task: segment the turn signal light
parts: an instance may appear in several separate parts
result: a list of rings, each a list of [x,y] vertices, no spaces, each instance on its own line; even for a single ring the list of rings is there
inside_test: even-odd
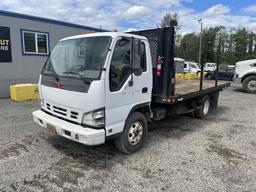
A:
[[[81,34],[87,34],[96,33],[96,31],[85,31],[83,32],[79,33]]]

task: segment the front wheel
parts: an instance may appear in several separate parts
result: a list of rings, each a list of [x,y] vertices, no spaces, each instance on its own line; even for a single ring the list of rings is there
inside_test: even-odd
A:
[[[144,115],[138,112],[135,112],[131,114],[126,121],[124,129],[121,135],[115,141],[116,147],[122,152],[126,154],[130,154],[135,152],[141,148],[147,134],[148,129],[148,125],[146,119]]]
[[[245,78],[243,82],[243,87],[246,92],[251,93],[252,93],[256,94],[256,76],[250,76],[246,78]]]
[[[203,119],[207,117],[210,111],[211,105],[211,101],[209,96],[207,95],[203,97],[202,102],[202,107],[196,110],[195,112],[195,116],[198,118],[199,118]]]

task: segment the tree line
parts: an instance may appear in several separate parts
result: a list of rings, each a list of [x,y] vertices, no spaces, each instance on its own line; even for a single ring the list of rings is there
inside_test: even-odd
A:
[[[211,62],[218,62],[223,65],[234,64],[238,61],[249,59],[256,59],[256,33],[245,28],[241,28],[235,29],[236,28],[228,29],[223,26],[218,26],[216,27],[204,28],[202,35],[202,63]],[[199,52],[200,33],[196,32],[190,33],[183,35],[180,34],[179,31],[181,27],[177,26],[176,35],[175,56],[182,58],[186,60],[198,62]],[[179,18],[177,14],[173,14],[167,13],[161,21],[160,26],[164,27],[168,26],[171,20],[177,20],[178,23]]]

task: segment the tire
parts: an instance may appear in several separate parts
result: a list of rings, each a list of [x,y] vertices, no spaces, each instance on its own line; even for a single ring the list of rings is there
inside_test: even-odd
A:
[[[208,73],[205,77],[207,78],[205,79],[211,80],[215,79],[214,78],[212,74],[210,73]]]
[[[243,82],[243,88],[247,93],[251,93],[256,94],[256,76],[250,76],[246,78],[245,78]]]
[[[196,110],[195,111],[195,117],[198,118],[203,119],[207,117],[210,111],[211,107],[211,101],[209,96],[207,95],[205,96],[204,96],[201,102],[202,103],[202,107]]]
[[[131,154],[137,151],[141,148],[143,144],[148,131],[148,125],[146,119],[144,115],[138,112],[133,112],[127,119],[123,131],[119,137],[115,139],[115,143],[117,148],[122,152],[126,154]]]

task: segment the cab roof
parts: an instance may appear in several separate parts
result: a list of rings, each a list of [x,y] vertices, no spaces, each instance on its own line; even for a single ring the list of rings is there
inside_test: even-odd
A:
[[[94,32],[90,33],[84,34],[72,36],[61,39],[60,41],[64,41],[67,40],[83,38],[90,37],[108,36],[109,36],[113,38],[120,37],[120,36],[125,37],[132,37],[137,38],[143,40],[147,40],[147,38],[143,36],[140,36],[132,34],[121,32]]]

